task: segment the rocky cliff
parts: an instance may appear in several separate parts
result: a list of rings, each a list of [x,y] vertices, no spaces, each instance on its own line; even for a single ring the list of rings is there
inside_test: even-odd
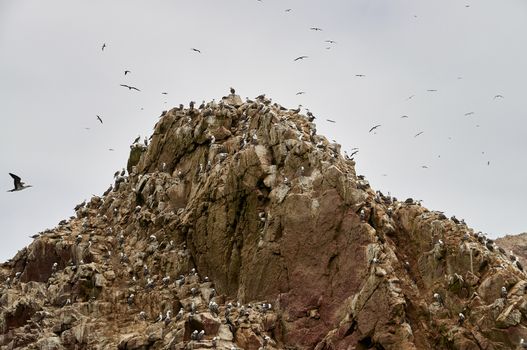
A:
[[[234,94],[220,101],[163,112],[148,145],[141,143],[132,144],[126,172],[116,173],[115,182],[104,194],[76,207],[76,216],[37,236],[34,241],[1,267],[0,345],[6,349],[453,349],[509,349],[519,347],[520,338],[527,338],[527,284],[521,264],[493,243],[458,220],[427,209],[411,199],[401,201],[374,191],[364,177],[356,175],[353,159],[341,156],[340,146],[317,134],[311,116],[300,115],[298,110],[285,109],[264,96],[244,102]]]

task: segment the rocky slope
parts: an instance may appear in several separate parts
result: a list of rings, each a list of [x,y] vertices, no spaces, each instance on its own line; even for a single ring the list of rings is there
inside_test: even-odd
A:
[[[287,110],[263,96],[243,103],[237,95],[230,95],[220,101],[162,112],[149,144],[133,143],[126,170],[115,176],[115,183],[104,194],[76,207],[76,216],[39,235],[34,241],[1,267],[0,342],[2,349],[449,349],[509,349],[519,347],[520,338],[527,338],[527,284],[522,266],[492,242],[457,220],[426,209],[410,199],[400,201],[372,190],[364,177],[356,175],[353,160],[340,155],[340,146],[316,134],[315,125],[297,110]]]
[[[496,239],[496,243],[500,245],[509,255],[517,256],[518,260],[520,261],[522,265],[527,266],[527,232],[515,235],[507,235],[503,237]]]

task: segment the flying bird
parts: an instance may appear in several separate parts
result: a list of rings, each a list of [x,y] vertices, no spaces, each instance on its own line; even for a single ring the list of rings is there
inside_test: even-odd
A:
[[[317,31],[322,31],[322,29],[318,27],[311,27],[310,30]]]
[[[378,124],[380,125],[376,125],[372,127],[369,131],[370,134],[373,130],[374,130],[380,127],[382,125]]]
[[[426,169],[430,168],[429,167],[425,165],[422,165],[421,168]]]
[[[10,190],[7,191],[10,192],[20,191],[29,187],[32,187],[32,185],[25,185],[24,182],[22,182],[20,177],[14,174],[10,173],[8,174],[13,178],[14,182],[14,188]]]
[[[294,61],[302,60],[303,59],[308,58],[308,56],[302,55],[304,56],[300,56],[294,59]]]
[[[424,133],[422,132],[424,131],[422,131],[418,132],[418,133],[413,136],[416,137]]]
[[[105,47],[107,46],[106,43],[103,43],[101,50],[104,51]]]
[[[126,74],[131,73],[131,71],[129,70],[125,70],[124,73],[124,75],[128,75]]]
[[[359,77],[365,77],[365,75],[363,74],[357,74],[354,76]]]
[[[326,43],[335,44],[338,42],[331,40],[325,40]]]
[[[169,94],[167,92],[162,92],[161,94],[165,95]]]
[[[200,50],[195,48],[191,48],[191,50],[196,52],[201,53],[201,51]]]
[[[337,123],[335,121],[330,119],[326,119],[327,121],[333,123]]]
[[[504,96],[499,94],[497,95],[496,96],[495,94],[494,99],[499,98],[504,98]]]
[[[97,118],[100,123],[103,124],[103,120],[102,119],[99,115],[96,115]]]
[[[285,8],[285,12],[290,12],[293,10],[290,8],[286,9]]]
[[[474,114],[474,112],[469,112],[464,114],[465,116],[469,116]]]
[[[301,95],[306,93],[304,91],[300,91],[295,94],[297,95]]]
[[[133,90],[140,91],[138,88],[124,84],[120,84],[120,86],[128,88],[129,90]]]
[[[409,100],[412,99],[415,95],[412,95],[410,96],[405,100]]]
[[[426,91],[431,92],[436,92],[439,90],[433,89],[429,89]]]
[[[399,118],[409,118],[409,116],[405,115],[404,115]]]

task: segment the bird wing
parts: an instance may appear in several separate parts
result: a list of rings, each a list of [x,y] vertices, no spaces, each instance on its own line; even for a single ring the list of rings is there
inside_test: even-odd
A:
[[[131,86],[130,88],[135,90],[140,91],[138,88]]]
[[[14,185],[15,189],[21,187],[21,178],[18,176],[14,174],[10,173],[9,174],[14,180]]]
[[[99,118],[101,117],[97,115],[97,119],[101,122],[102,125],[103,123],[103,122],[101,118]]]
[[[420,131],[422,132],[417,133],[414,137],[416,137],[422,134],[424,132]]]
[[[120,86],[128,88],[129,88],[131,87],[125,84],[120,84]]]
[[[373,127],[368,131],[370,132],[381,126],[382,125],[377,125]]]

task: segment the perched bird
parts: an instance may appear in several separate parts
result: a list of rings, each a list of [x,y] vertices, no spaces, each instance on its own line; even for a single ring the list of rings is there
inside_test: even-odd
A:
[[[520,340],[520,347],[523,349],[527,349],[527,341],[526,343],[522,337]]]
[[[233,96],[235,93],[235,89],[231,87],[230,88],[230,92]]]
[[[458,323],[461,327],[462,326],[465,320],[465,315],[463,313],[459,313],[458,316]]]
[[[199,53],[201,53],[201,51],[200,50],[195,48],[191,48],[192,51]]]
[[[131,73],[131,71],[129,70],[125,70],[124,73],[124,75],[128,75],[126,74]]]
[[[10,190],[7,191],[10,192],[20,191],[29,187],[32,187],[32,185],[25,185],[25,183],[21,181],[21,178],[15,174],[9,173],[9,175],[13,178],[14,182],[14,188]]]
[[[303,59],[308,58],[308,56],[304,55],[302,56],[300,56],[294,59],[294,61],[302,60]]]
[[[437,303],[440,303],[438,304],[443,305],[443,300],[440,294],[438,293],[434,293],[433,296]]]
[[[133,86],[131,86],[124,84],[120,84],[120,86],[128,88],[129,90],[133,90],[140,91],[139,89]]]
[[[380,127],[382,125],[378,124],[380,125],[376,125],[372,127],[369,131],[370,133],[374,130]]]
[[[500,296],[505,299],[507,298],[507,290],[505,286],[502,286],[501,289]]]
[[[103,120],[102,119],[99,115],[96,115],[97,118],[100,123],[103,124]]]

